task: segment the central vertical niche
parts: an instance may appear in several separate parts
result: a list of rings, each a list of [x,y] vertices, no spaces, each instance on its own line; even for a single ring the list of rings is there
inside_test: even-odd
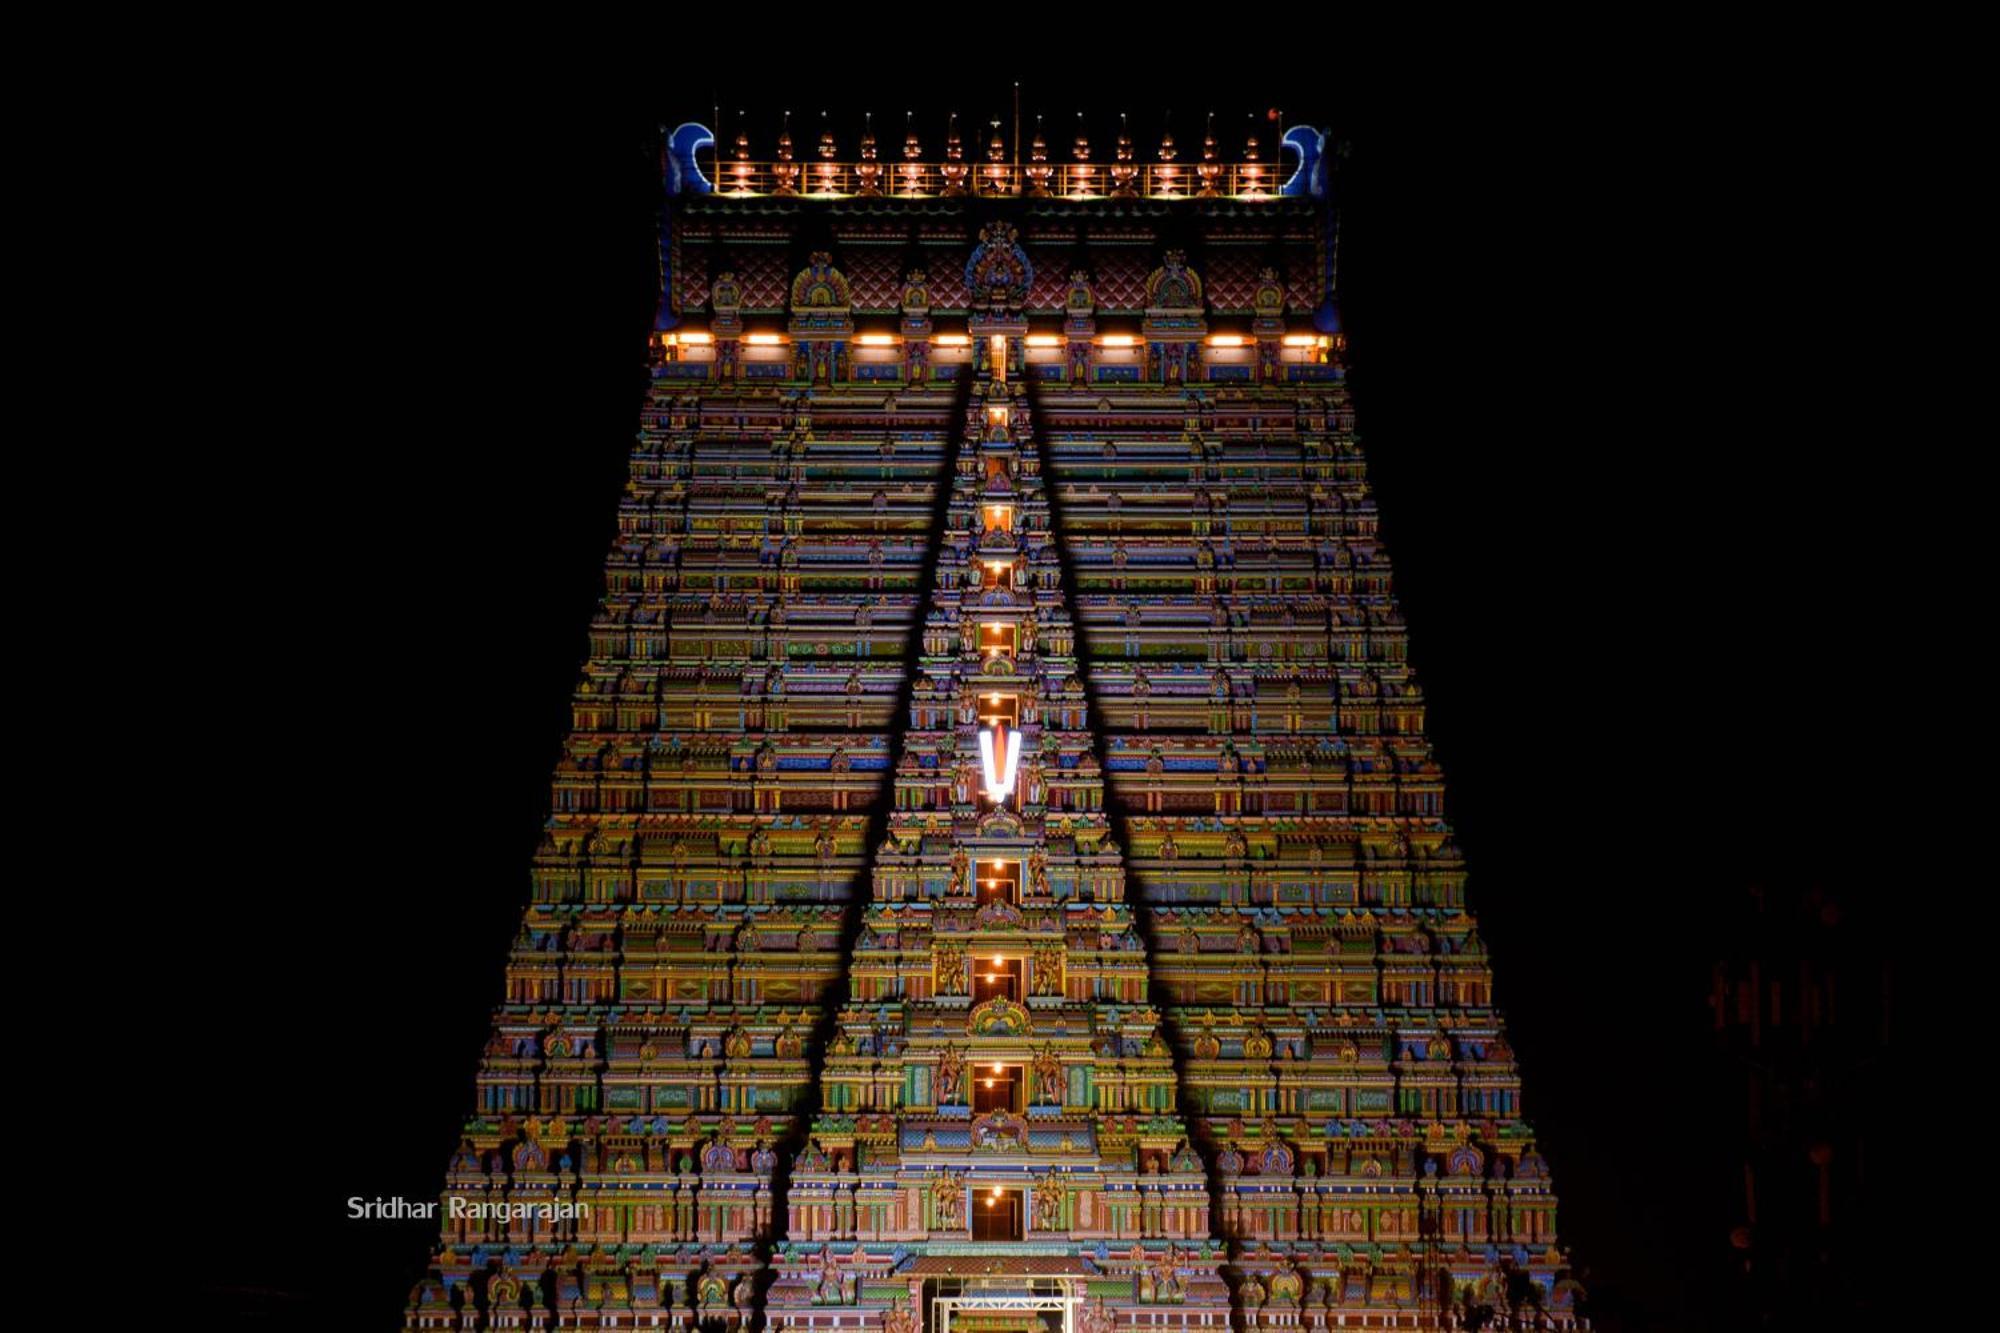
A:
[[[991,903],[1015,905],[1020,899],[1020,874],[1021,866],[1019,861],[981,858],[974,865],[975,893],[978,904],[984,906]]]
[[[1000,1062],[979,1064],[973,1077],[973,1110],[975,1114],[996,1111],[1020,1113],[1024,1110],[1025,1082],[1023,1065]]]
[[[973,1240],[978,1241],[1017,1241],[1024,1238],[1024,1215],[1021,1190],[990,1186],[974,1188],[972,1202]]]
[[[1024,977],[1025,959],[996,952],[976,955],[973,965],[973,1001],[975,1005],[991,999],[1002,998],[1018,1004],[1023,1000],[1025,993]]]

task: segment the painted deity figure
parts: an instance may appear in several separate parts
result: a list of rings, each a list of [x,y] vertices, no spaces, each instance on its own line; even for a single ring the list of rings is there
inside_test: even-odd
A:
[[[937,945],[935,963],[936,993],[941,996],[957,996],[965,993],[966,985],[963,947],[955,943],[943,942]]]
[[[1037,946],[1032,953],[1031,993],[1038,996],[1060,995],[1062,986],[1062,964],[1063,952],[1059,945],[1047,944]]]
[[[819,1256],[819,1274],[814,1293],[814,1304],[839,1304],[842,1299],[842,1286],[837,1259],[829,1243],[824,1243]]]
[[[955,1231],[964,1229],[962,1179],[956,1172],[946,1171],[938,1178],[933,1191],[934,1212],[938,1229]]]
[[[1065,1192],[1060,1179],[1054,1172],[1043,1173],[1037,1180],[1033,1192],[1033,1207],[1035,1228],[1042,1231],[1053,1231],[1059,1228]]]
[[[941,1054],[937,1075],[937,1095],[940,1106],[958,1103],[964,1067],[962,1057],[954,1045],[947,1043]]]
[[[1034,1072],[1036,1089],[1034,1101],[1038,1104],[1062,1105],[1064,1099],[1064,1084],[1065,1076],[1062,1062],[1052,1043],[1044,1046],[1034,1062]]]

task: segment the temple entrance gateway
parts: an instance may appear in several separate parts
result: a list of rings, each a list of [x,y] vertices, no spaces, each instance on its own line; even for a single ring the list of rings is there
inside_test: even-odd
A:
[[[592,1218],[532,1231],[447,1224],[406,1316],[406,1333],[444,1333],[489,1312],[615,1309],[630,1327],[720,1323],[804,1333],[1226,1333],[1233,1302],[1260,1323],[1411,1329],[1445,1273],[1514,1290],[1524,1272],[1560,1328],[1578,1327],[1546,1169],[1518,1112],[1519,1079],[1448,826],[1339,360],[1329,165],[1276,195],[1275,160],[1165,157],[1014,166],[991,154],[837,161],[829,124],[811,160],[728,158],[728,191],[709,191],[686,126],[661,212],[659,355],[522,927],[446,1188],[449,1200],[576,1195]],[[1316,156],[1323,133],[1294,126],[1287,148]],[[1127,206],[1163,181],[1177,206]]]
[[[989,1295],[973,1294],[936,1297],[931,1304],[931,1333],[1076,1333],[1075,1312],[1080,1298],[1073,1296],[1044,1296],[994,1293]]]

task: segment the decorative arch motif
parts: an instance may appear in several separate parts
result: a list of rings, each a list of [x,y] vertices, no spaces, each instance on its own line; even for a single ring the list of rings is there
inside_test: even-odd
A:
[[[1032,1022],[1024,1008],[1002,996],[997,996],[974,1007],[968,1017],[968,1031],[973,1035],[1023,1035],[1032,1032]]]
[[[1147,278],[1145,304],[1149,311],[1200,313],[1203,301],[1203,288],[1200,276],[1187,266],[1185,252],[1175,249],[1166,251],[1161,265]]]
[[[816,251],[811,254],[807,266],[794,277],[791,287],[790,303],[794,313],[810,310],[845,311],[852,305],[849,280],[834,266],[829,251]]]

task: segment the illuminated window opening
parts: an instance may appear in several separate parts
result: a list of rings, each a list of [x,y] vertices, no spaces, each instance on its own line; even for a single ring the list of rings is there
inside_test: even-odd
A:
[[[998,956],[978,956],[975,961],[974,972],[973,1003],[977,1004],[993,998],[1003,998],[1016,1003],[1021,1002],[1023,993],[1023,959]]]
[[[1015,562],[989,560],[982,562],[983,572],[982,589],[995,589],[1011,585]]]
[[[987,505],[984,510],[986,527],[989,531],[1012,532],[1013,508],[1007,505]]]
[[[1007,456],[988,453],[985,457],[985,479],[990,482],[1008,477],[1010,473],[1010,468]]]
[[[998,723],[1004,723],[1011,728],[1018,725],[1021,703],[1019,695],[995,693],[982,693],[977,696],[975,702],[980,725],[990,727]]]
[[[975,1114],[993,1111],[1022,1112],[1023,1066],[998,1064],[980,1064],[973,1082],[973,1110]]]
[[[1021,1192],[1016,1190],[990,1188],[974,1190],[972,1217],[973,1240],[996,1241],[1020,1240],[1024,1238]]]
[[[980,624],[979,645],[982,653],[988,657],[1013,655],[1017,641],[1017,629],[1013,624],[988,622]]]
[[[1018,862],[996,861],[975,862],[974,871],[977,901],[981,904],[994,903],[1018,904],[1020,891],[1020,866]]]

